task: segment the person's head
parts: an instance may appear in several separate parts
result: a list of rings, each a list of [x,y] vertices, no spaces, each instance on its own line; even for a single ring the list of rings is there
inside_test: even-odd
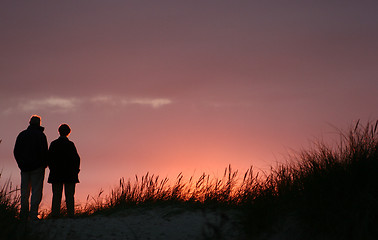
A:
[[[31,125],[36,126],[40,126],[41,124],[41,117],[37,115],[32,115],[34,116],[31,116],[29,123]]]
[[[58,131],[60,135],[60,136],[67,137],[70,133],[71,131],[70,127],[66,124],[61,124],[58,129]]]

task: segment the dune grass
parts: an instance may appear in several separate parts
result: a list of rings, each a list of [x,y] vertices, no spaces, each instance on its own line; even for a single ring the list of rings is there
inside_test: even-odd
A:
[[[33,234],[30,228],[30,224],[25,219],[21,220],[19,215],[20,205],[20,190],[18,187],[14,187],[9,180],[5,180],[0,188],[0,239],[3,240],[11,239],[14,240],[38,240],[42,238]],[[0,181],[3,174],[0,171]]]
[[[236,191],[241,189],[234,185],[238,182],[237,177],[237,171],[233,171],[230,165],[225,171],[224,176],[220,179],[212,177],[204,173],[195,181],[192,177],[186,181],[182,173],[178,175],[173,185],[169,185],[169,178],[160,179],[160,177],[148,173],[140,178],[136,175],[134,180],[130,180],[120,179],[119,186],[113,189],[109,195],[102,198],[102,191],[96,200],[94,198],[91,206],[87,205],[87,211],[95,211],[110,208],[125,206],[134,206],[143,204],[160,203],[182,203],[207,204],[211,203],[218,204],[227,204],[236,203],[237,200]]]
[[[257,232],[262,229],[280,224],[283,220],[294,219],[298,239],[377,239],[378,207],[378,142],[377,121],[373,124],[369,123],[363,127],[358,121],[356,126],[346,133],[340,132],[341,139],[339,143],[332,146],[327,145],[322,142],[315,143],[313,149],[305,150],[289,158],[290,162],[281,164],[274,168],[264,181],[262,192],[248,208],[246,222],[250,231]]]
[[[288,157],[286,162],[272,167],[270,172],[266,173],[254,171],[252,167],[242,174],[228,166],[221,177],[211,176],[205,173],[196,179],[192,177],[187,179],[180,173],[173,183],[167,178],[163,178],[148,173],[140,178],[136,175],[134,179],[120,179],[119,185],[106,195],[101,190],[97,197],[88,198],[86,204],[77,207],[78,216],[85,217],[89,215],[111,213],[121,209],[142,206],[178,205],[189,208],[232,208],[240,211],[240,222],[249,236],[257,237],[263,234],[284,231],[291,235],[290,239],[378,239],[377,227],[378,219],[378,122],[362,125],[358,122],[347,132],[340,131],[340,141],[333,144],[326,144],[320,141],[314,143],[313,147]],[[10,200],[8,195],[2,190],[0,203],[7,208],[6,213],[12,218],[17,215],[17,200]]]
[[[18,218],[19,208],[19,195],[17,189],[14,188],[9,180],[6,180],[2,185],[0,189],[0,239],[15,239],[14,234],[19,231],[21,223]],[[2,176],[0,172],[0,181]]]
[[[168,184],[169,180],[155,175],[147,174],[140,178],[136,176],[133,180],[121,179],[118,187],[114,188],[109,195],[105,196],[99,194],[98,198],[81,208],[81,213],[85,215],[99,212],[114,211],[121,208],[161,204],[180,204],[185,206],[206,208],[215,207],[223,207],[240,209],[243,214],[241,219],[248,233],[256,236],[265,232],[287,227],[293,228],[299,238],[303,237],[322,238],[322,234],[338,239],[345,238],[377,238],[378,234],[376,230],[378,213],[378,139],[377,122],[364,125],[358,123],[347,132],[340,131],[340,142],[328,145],[320,141],[316,142],[311,149],[305,150],[289,157],[287,161],[272,168],[269,173],[254,172],[252,167],[243,174],[240,174],[230,166],[226,168],[223,176],[219,178],[203,173],[197,180],[191,178],[187,180],[180,173],[173,184]]]
[[[9,181],[6,181],[0,189],[0,229],[4,229],[5,230],[0,232],[0,238],[3,238],[3,236],[7,235],[7,229],[9,229],[8,224],[10,224],[10,226],[14,226],[15,223],[18,210],[18,201],[12,196],[11,195],[11,185]],[[0,172],[0,180],[2,174]]]

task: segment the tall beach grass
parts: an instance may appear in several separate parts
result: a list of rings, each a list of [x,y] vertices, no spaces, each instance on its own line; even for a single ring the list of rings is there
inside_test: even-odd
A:
[[[9,180],[5,180],[0,188],[0,239],[15,239],[14,235],[18,230],[20,222],[18,218],[19,208],[19,197],[18,190],[12,186],[12,184]],[[2,180],[2,174],[0,171],[0,180]]]
[[[180,172],[173,184],[169,184],[169,179],[148,173],[144,176],[126,180],[122,178],[119,183],[108,195],[103,196],[101,191],[99,196],[80,208],[83,215],[131,207],[161,204],[179,204],[190,207],[222,207],[239,209],[242,213],[242,221],[247,232],[252,235],[258,235],[291,224],[299,239],[303,237],[322,238],[322,234],[339,239],[352,236],[356,239],[361,238],[378,237],[376,229],[378,212],[378,139],[377,122],[363,125],[358,122],[346,132],[340,131],[340,141],[333,144],[326,144],[321,141],[315,142],[313,147],[290,156],[286,162],[272,167],[270,172],[255,172],[252,167],[242,174],[228,166],[221,177],[211,176],[205,173],[196,179],[192,178],[186,179]]]
[[[330,145],[320,141],[315,143],[313,148],[299,152],[299,153],[289,157],[289,161],[272,169],[262,184],[261,194],[247,207],[248,211],[246,218],[247,229],[253,232],[265,231],[272,226],[283,225],[290,223],[294,229],[297,239],[378,239],[377,227],[378,219],[378,133],[377,129],[378,121],[374,123],[367,123],[364,127],[359,122],[347,132],[340,131],[340,142]]]

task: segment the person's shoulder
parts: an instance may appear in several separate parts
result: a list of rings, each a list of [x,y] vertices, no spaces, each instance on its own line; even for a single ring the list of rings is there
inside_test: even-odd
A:
[[[67,139],[70,145],[71,145],[75,146],[74,142],[68,139]]]
[[[28,129],[24,129],[26,130],[23,130],[17,135],[20,136],[24,135],[28,133]]]
[[[64,137],[60,136],[60,137],[53,141],[54,142],[61,144],[68,144],[73,143],[66,137]]]
[[[33,135],[34,133],[33,129],[30,128],[30,125],[29,127],[21,131],[18,136],[21,137],[27,136],[29,135]]]
[[[58,138],[54,140],[49,144],[51,145],[55,145],[60,143],[61,142],[60,138]]]
[[[24,141],[22,140],[26,138],[26,135],[28,135],[27,129],[22,131],[17,135],[17,141]]]

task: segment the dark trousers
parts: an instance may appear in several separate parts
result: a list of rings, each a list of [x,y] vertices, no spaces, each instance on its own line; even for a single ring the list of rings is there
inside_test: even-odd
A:
[[[52,183],[53,198],[52,199],[52,207],[51,212],[52,216],[58,216],[60,215],[61,203],[63,188],[64,185],[65,198],[68,216],[74,216],[74,199],[75,189],[76,183]]]
[[[41,168],[28,172],[21,172],[21,210],[20,214],[23,219],[28,219],[28,215],[31,219],[37,219],[39,206],[42,199],[43,185],[44,178],[45,174],[45,168]],[[30,216],[29,216],[29,203],[30,191],[31,193]]]

